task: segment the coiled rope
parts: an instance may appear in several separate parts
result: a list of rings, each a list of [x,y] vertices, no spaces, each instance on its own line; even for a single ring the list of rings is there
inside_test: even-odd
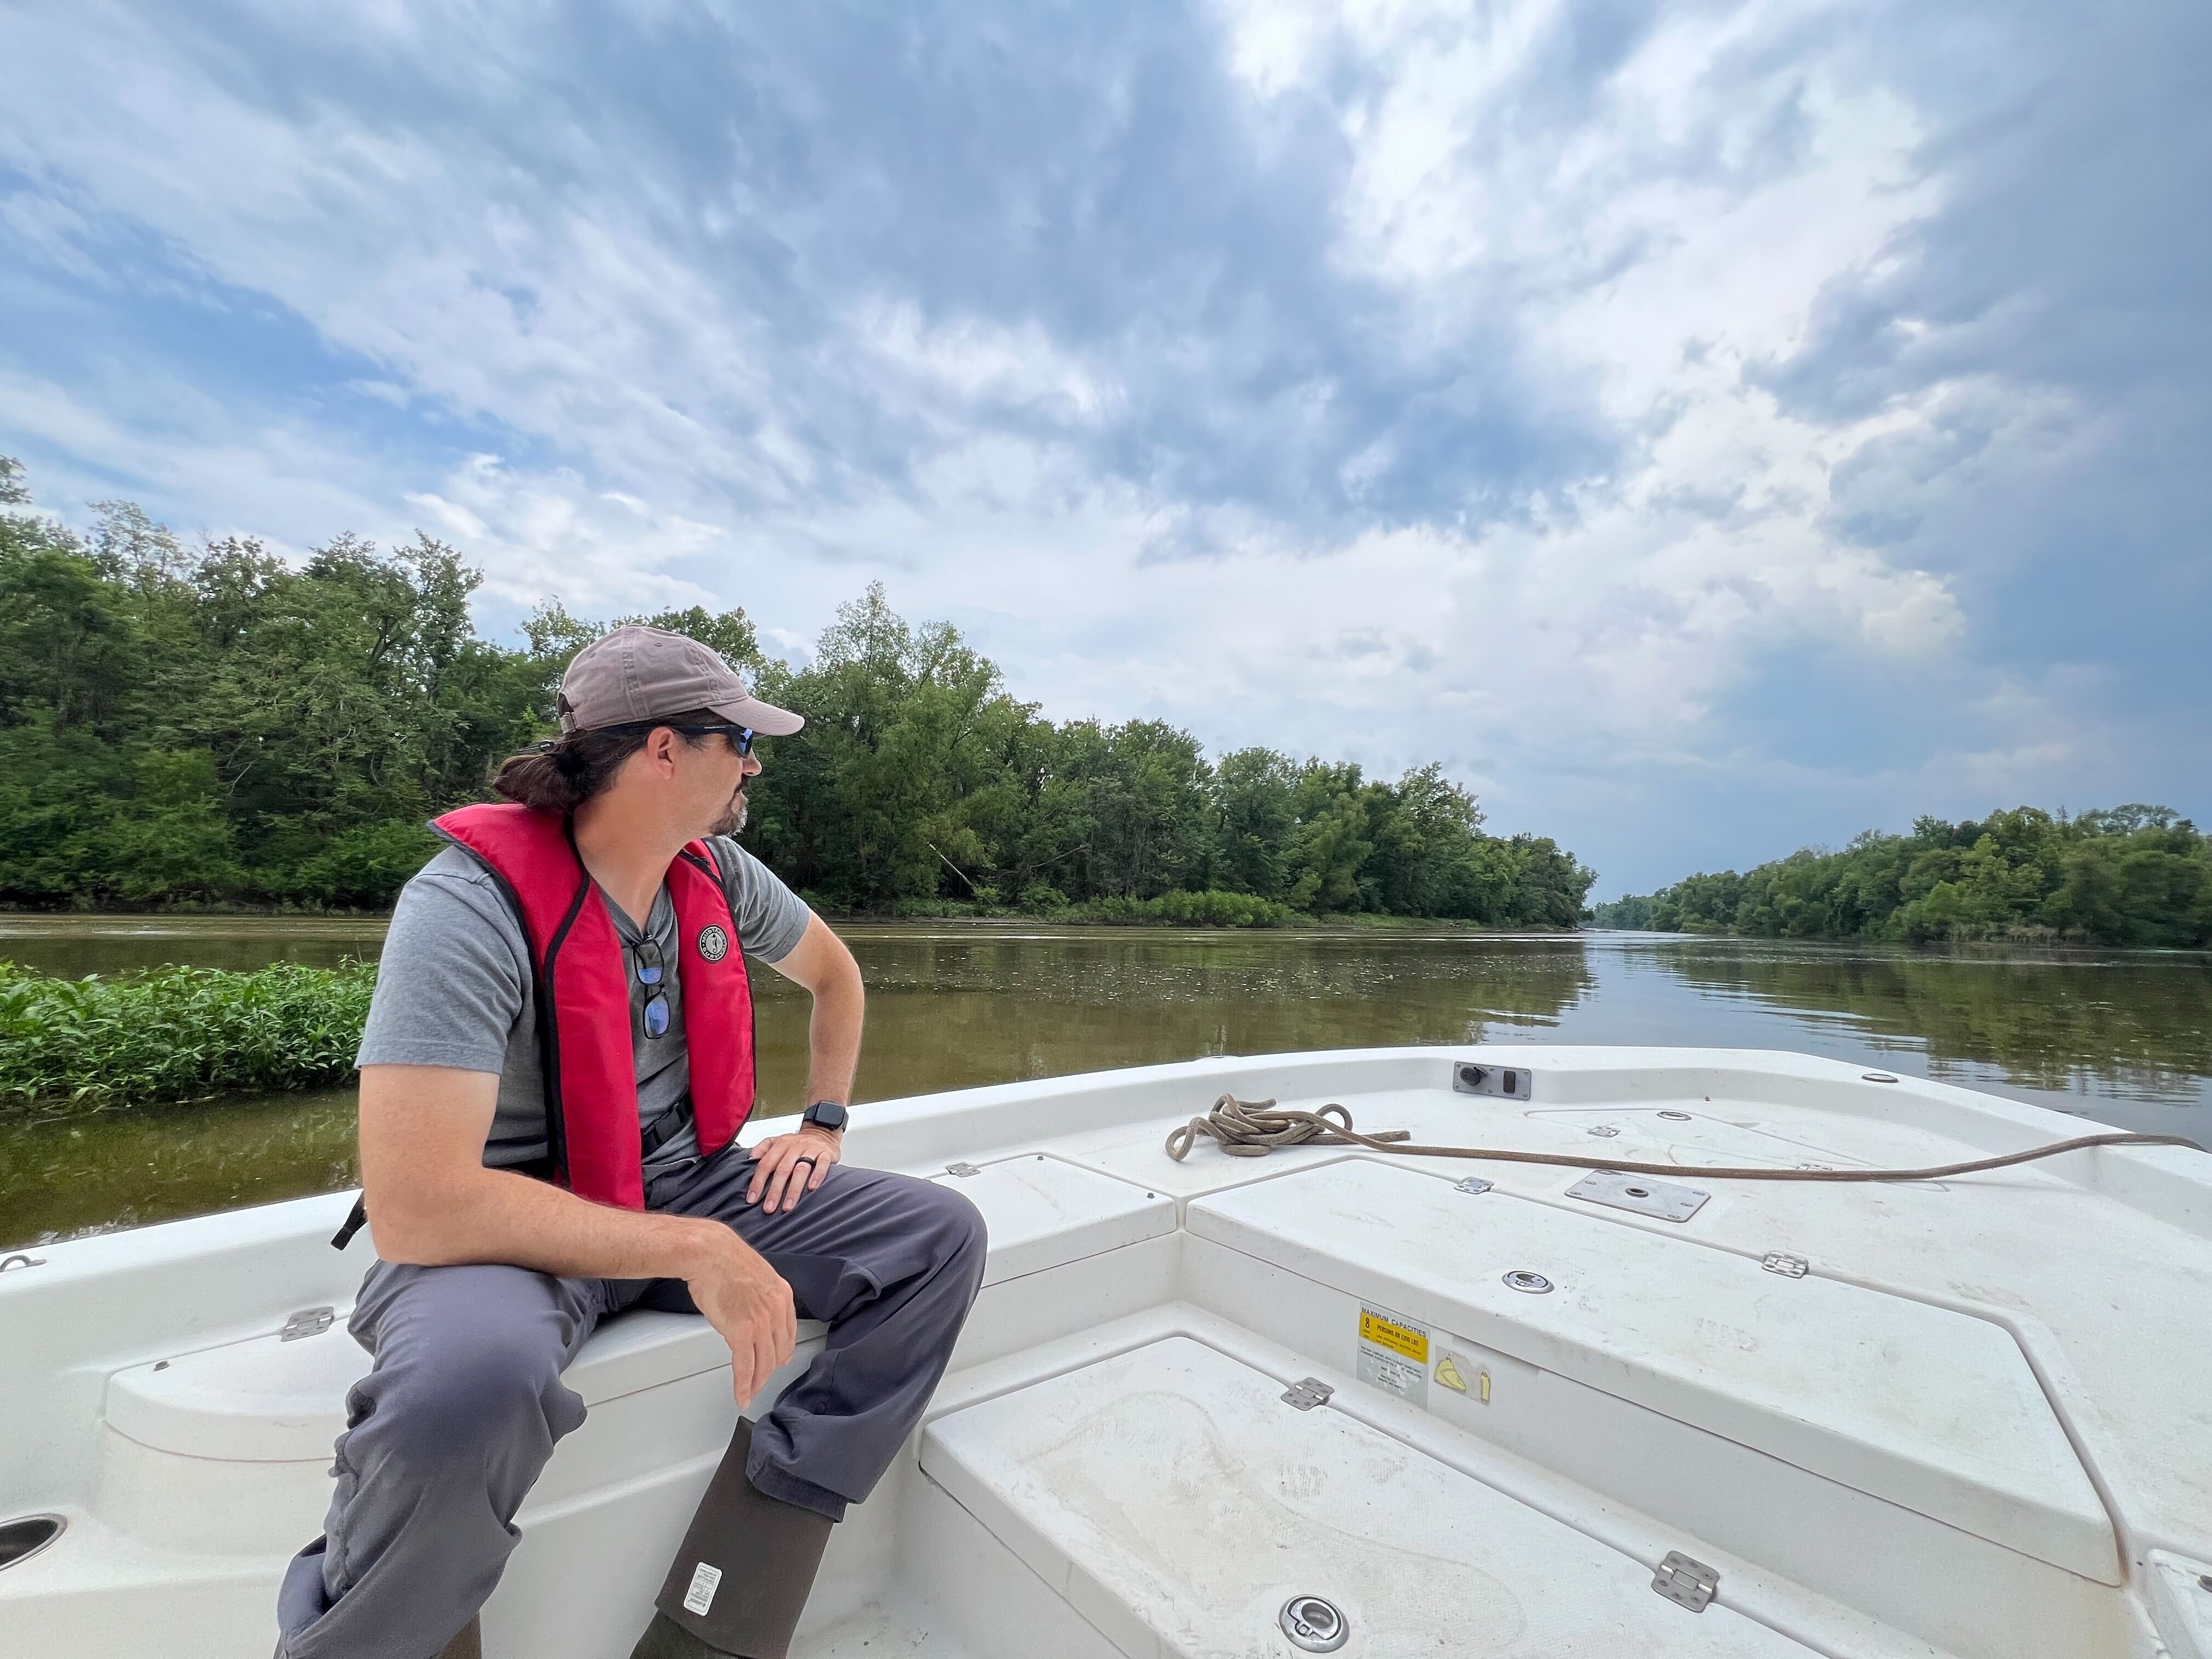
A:
[[[1212,1139],[1228,1156],[1261,1157],[1279,1147],[1300,1146],[1353,1146],[1404,1155],[1448,1157],[1705,1180],[1880,1182],[1936,1180],[2002,1168],[2100,1146],[2171,1145],[2203,1152],[2198,1143],[2174,1134],[2108,1132],[1992,1158],[1911,1170],[1844,1170],[1684,1166],[1513,1150],[1411,1144],[1411,1131],[1392,1130],[1365,1133],[1355,1130],[1348,1109],[1333,1102],[1315,1111],[1279,1108],[1273,1100],[1244,1102],[1224,1092],[1206,1115],[1170,1132],[1164,1148],[1171,1159],[1184,1160],[1201,1136]]]

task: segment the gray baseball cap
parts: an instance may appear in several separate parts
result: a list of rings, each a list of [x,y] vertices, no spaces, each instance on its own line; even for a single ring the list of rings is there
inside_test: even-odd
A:
[[[565,672],[556,704],[562,731],[568,732],[638,722],[704,708],[727,720],[769,736],[793,735],[804,726],[804,717],[754,698],[744,681],[713,649],[684,635],[643,625],[627,625],[613,630],[578,652]]]

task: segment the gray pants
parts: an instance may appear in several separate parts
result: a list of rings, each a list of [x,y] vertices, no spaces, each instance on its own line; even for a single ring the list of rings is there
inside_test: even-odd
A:
[[[337,1487],[322,1536],[293,1559],[278,1595],[279,1659],[433,1659],[489,1596],[519,1537],[511,1521],[561,1438],[584,1421],[585,1407],[560,1376],[603,1317],[637,1304],[691,1310],[682,1282],[569,1279],[504,1265],[411,1267],[378,1261],[368,1273],[349,1328],[375,1363],[348,1395],[348,1428],[336,1443]],[[647,1187],[650,1209],[724,1219],[791,1285],[799,1316],[828,1322],[827,1347],[756,1426],[748,1474],[761,1492],[835,1519],[870,1492],[914,1426],[942,1376],[984,1271],[982,1219],[967,1199],[939,1184],[836,1164],[796,1209],[769,1216],[744,1200],[753,1160],[734,1147],[716,1158],[657,1176]]]

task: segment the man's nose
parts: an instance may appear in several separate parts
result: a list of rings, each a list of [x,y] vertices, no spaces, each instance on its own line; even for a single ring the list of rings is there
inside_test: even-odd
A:
[[[741,769],[741,778],[747,778],[760,774],[763,769],[761,759],[756,755],[749,754],[740,757]]]

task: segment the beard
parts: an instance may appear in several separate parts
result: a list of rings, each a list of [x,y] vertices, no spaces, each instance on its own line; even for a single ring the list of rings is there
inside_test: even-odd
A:
[[[708,831],[712,836],[735,836],[744,828],[748,814],[748,802],[744,789],[742,784],[733,794],[726,806]]]

